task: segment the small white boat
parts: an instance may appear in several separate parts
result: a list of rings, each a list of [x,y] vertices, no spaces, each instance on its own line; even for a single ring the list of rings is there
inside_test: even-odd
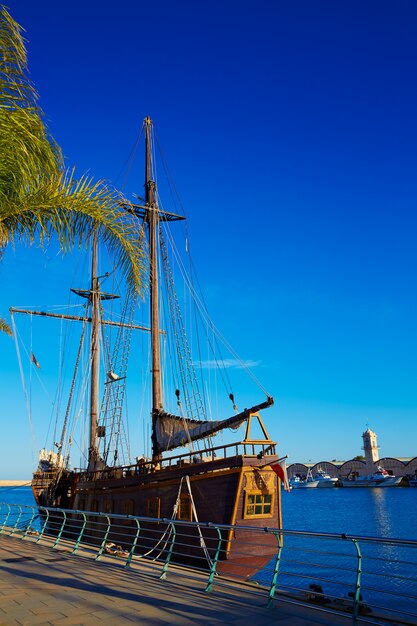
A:
[[[318,481],[318,488],[326,488],[335,487],[338,481],[338,478],[329,476],[330,475],[320,468],[318,468],[315,475],[313,476],[313,480]]]
[[[294,489],[309,488],[313,488],[318,487],[319,481],[313,478],[310,470],[309,470],[306,477],[301,477],[297,475],[292,477],[289,482],[291,488]]]
[[[373,474],[366,476],[345,479],[341,481],[343,487],[395,487],[401,482],[402,478],[391,475],[384,469],[378,465],[377,471]]]

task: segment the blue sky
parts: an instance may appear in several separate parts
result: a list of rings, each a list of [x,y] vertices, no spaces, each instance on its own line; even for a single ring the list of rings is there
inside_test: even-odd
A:
[[[144,116],[151,115],[187,212],[194,259],[215,322],[242,358],[258,363],[254,370],[277,403],[264,416],[270,432],[290,461],[345,459],[361,453],[361,435],[367,424],[378,433],[382,456],[417,456],[417,306],[416,277],[417,133],[416,38],[417,8],[414,2],[328,1],[187,1],[53,2],[9,2],[10,13],[26,30],[29,66],[50,131],[62,148],[68,164],[97,178],[115,181],[134,143]],[[72,280],[73,261],[21,247],[8,250],[0,268],[1,314],[6,315],[10,305],[66,302],[65,285]],[[0,442],[0,477],[29,477],[33,464],[28,425],[13,342],[5,336],[2,341],[2,420],[11,435]],[[126,194],[142,193],[142,169],[132,172]]]

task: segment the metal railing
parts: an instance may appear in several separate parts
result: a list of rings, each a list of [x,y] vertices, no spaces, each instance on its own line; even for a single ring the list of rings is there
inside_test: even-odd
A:
[[[296,604],[308,604],[318,610],[330,613],[351,614],[352,623],[385,624],[417,624],[417,541],[283,530],[275,528],[257,528],[249,526],[232,526],[96,512],[70,510],[0,503],[0,533],[80,554],[99,560],[103,558],[116,559],[127,568],[143,567],[150,563],[160,568],[160,578],[164,579],[168,573],[178,571],[174,564],[192,561],[192,569],[180,569],[203,579],[205,591],[242,583],[246,592],[264,595],[266,604],[270,607],[278,600]],[[271,543],[267,535],[276,537],[276,551],[269,563],[248,580],[247,564],[256,553],[262,554]],[[231,543],[237,532],[240,537],[238,553],[234,550],[235,567],[232,578],[221,575],[223,563],[227,563]],[[250,542],[241,541],[245,533],[251,533]],[[254,534],[256,539],[254,552]]]
[[[165,457],[158,462],[159,469],[165,469],[190,465],[203,460],[207,462],[225,460],[240,456],[264,458],[266,463],[269,456],[276,457],[276,449],[275,445],[268,442],[237,442],[208,448],[202,451],[196,452],[187,452],[180,455],[170,456]],[[90,472],[85,469],[79,468],[75,468],[75,472],[79,473],[80,480],[97,480],[119,478],[151,473],[155,470],[155,462],[149,459],[141,459],[136,463],[131,465],[127,465]],[[48,472],[43,472],[46,477]]]

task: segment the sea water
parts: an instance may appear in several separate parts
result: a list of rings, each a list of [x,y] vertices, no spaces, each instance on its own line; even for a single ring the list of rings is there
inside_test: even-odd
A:
[[[354,535],[362,537],[405,539],[417,540],[417,488],[338,488],[297,490],[282,493],[283,529],[288,530]],[[349,540],[334,541],[300,538],[285,536],[277,588],[298,590],[307,589],[310,583],[320,582],[325,592],[331,595],[343,596],[355,589],[357,558],[354,543]],[[384,595],[387,590],[407,594],[407,600],[397,597],[401,606],[417,614],[417,547],[399,547],[386,544],[373,545],[359,540],[359,545],[364,558],[362,579],[364,600],[383,607],[393,606],[393,597]],[[35,505],[31,487],[0,487],[0,501],[23,505]],[[267,584],[271,582],[275,562],[273,561],[255,577],[260,583]]]
[[[343,488],[308,489],[294,490],[289,493],[282,492],[283,528],[287,530],[299,530],[342,534],[342,533],[383,538],[412,539],[417,541],[417,488]]]
[[[9,487],[0,487],[0,503],[5,503],[18,504],[28,506],[36,506],[31,487],[29,486],[16,487],[16,486]]]
[[[35,500],[30,486],[26,486],[18,487],[15,486],[11,487],[0,487],[0,525],[5,523],[9,526],[16,524],[26,526],[33,516],[33,519],[30,525],[34,530],[40,531],[40,524],[36,512],[36,508],[32,511],[23,507],[36,507]],[[13,504],[22,506],[21,510],[16,507],[7,507],[5,503]]]
[[[283,529],[386,539],[403,539],[416,541],[415,546],[398,546],[387,543],[373,543],[359,539],[358,543],[362,558],[362,569],[361,580],[363,600],[385,609],[394,608],[417,615],[417,488],[337,488],[296,490],[282,493]],[[355,543],[348,538],[339,540],[284,536],[284,546],[280,566],[278,587],[291,591],[306,590],[312,582],[321,584],[325,593],[331,596],[346,597],[348,593],[355,591],[358,561]],[[265,584],[271,583],[274,561],[255,577]],[[386,593],[406,594],[406,598]]]

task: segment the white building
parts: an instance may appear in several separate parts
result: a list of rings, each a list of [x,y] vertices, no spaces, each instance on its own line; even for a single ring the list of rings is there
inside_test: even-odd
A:
[[[363,447],[367,469],[368,469],[371,474],[374,470],[374,464],[379,461],[379,455],[377,441],[377,436],[375,432],[368,428],[362,435],[363,441]]]

